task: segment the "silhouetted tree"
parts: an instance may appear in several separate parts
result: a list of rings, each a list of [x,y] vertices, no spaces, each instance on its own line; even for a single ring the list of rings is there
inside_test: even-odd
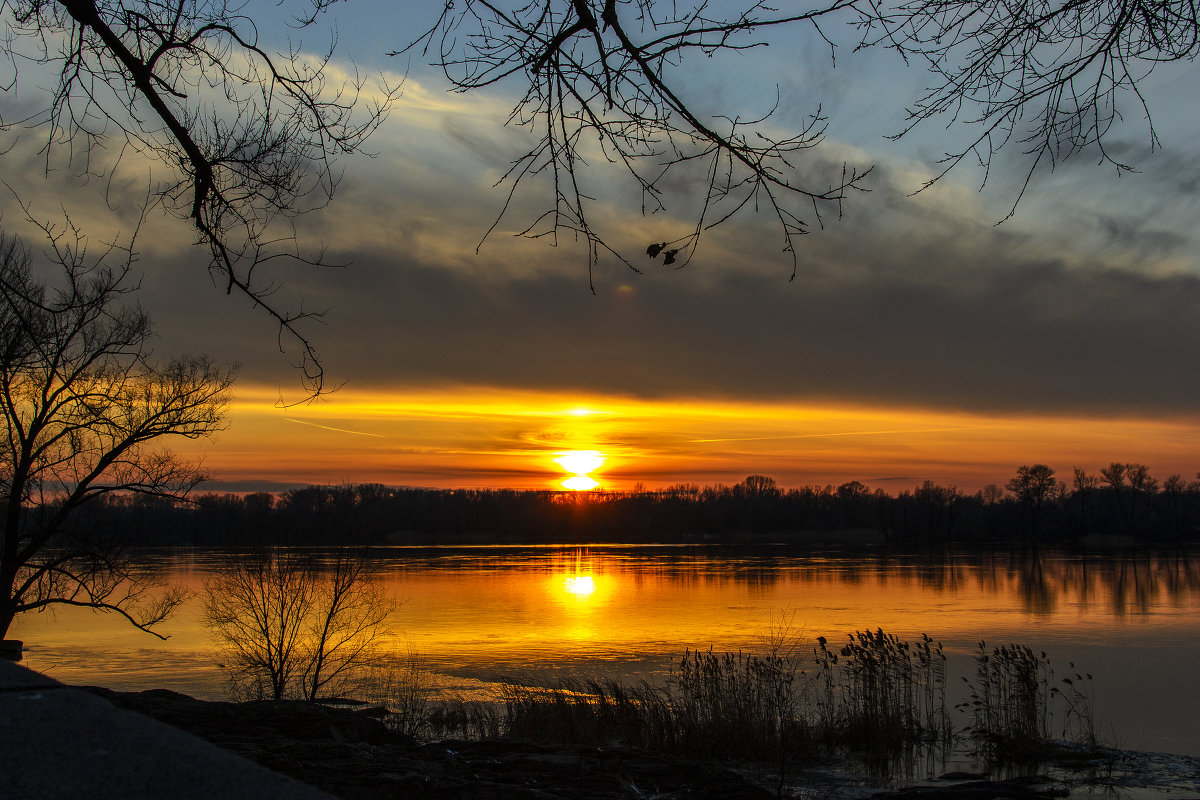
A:
[[[647,212],[665,209],[664,192],[678,173],[698,167],[709,185],[698,190],[702,203],[690,231],[676,240],[650,244],[647,255],[681,267],[690,260],[704,231],[749,207],[765,206],[780,224],[784,248],[795,254],[794,240],[825,214],[835,213],[848,189],[859,187],[866,172],[844,167],[830,175],[810,180],[792,161],[823,139],[824,121],[818,107],[800,130],[783,136],[734,112],[724,117],[700,113],[679,92],[676,70],[683,59],[757,45],[756,34],[773,27],[808,24],[819,30],[820,19],[850,5],[836,0],[829,7],[778,13],[757,1],[725,18],[702,3],[691,9],[654,0],[538,0],[526,3],[447,2],[439,22],[413,45],[432,53],[458,91],[482,90],[515,76],[520,96],[510,118],[534,132],[535,142],[506,173],[511,195],[527,180],[546,179],[552,200],[549,209],[522,224],[524,236],[557,238],[560,232],[587,242],[590,266],[604,250],[633,267],[593,226],[595,195],[586,165],[593,160],[621,166]]]
[[[778,496],[779,492],[777,482],[771,477],[760,475],[751,475],[735,488],[746,496],[753,498],[766,498]]]
[[[377,645],[385,633],[384,623],[395,606],[373,581],[364,557],[339,548],[331,563],[321,563],[293,549],[275,548],[234,558],[204,586],[203,619],[218,647],[232,696],[242,699],[277,699],[298,697],[308,700],[345,692],[375,658]]]
[[[1151,497],[1158,489],[1158,481],[1150,475],[1148,466],[1138,463],[1125,463],[1125,479],[1129,487],[1129,522],[1131,529],[1136,530],[1150,524],[1149,514]],[[1140,508],[1145,519],[1139,520],[1138,509]]]
[[[896,135],[942,116],[976,126],[964,146],[949,151],[942,174],[969,158],[989,168],[996,151],[1011,144],[1024,149],[1030,159],[1020,198],[1039,164],[1053,165],[1083,150],[1093,150],[1120,170],[1130,169],[1104,145],[1126,97],[1150,115],[1138,85],[1157,65],[1190,60],[1200,51],[1197,6],[1178,0],[1149,5],[1131,0],[1060,3],[1005,0],[832,0],[807,6],[774,6],[760,0],[729,4],[666,2],[662,0],[537,0],[525,3],[461,0],[447,3],[437,24],[408,47],[431,52],[458,91],[476,91],[511,79],[520,95],[509,119],[534,131],[535,141],[504,176],[510,187],[501,218],[524,181],[545,180],[551,201],[522,226],[524,236],[557,238],[560,233],[587,242],[590,264],[611,247],[594,226],[598,178],[588,172],[589,163],[612,164],[629,177],[646,213],[664,209],[677,172],[698,167],[706,182],[693,223],[674,240],[649,243],[646,255],[683,266],[693,255],[703,233],[745,209],[763,208],[775,218],[796,267],[796,238],[839,208],[850,189],[862,188],[868,169],[844,166],[818,178],[802,157],[822,140],[826,125],[819,106],[799,129],[781,136],[766,120],[774,109],[750,119],[741,108],[704,112],[681,89],[681,76],[693,72],[698,59],[752,49],[808,28],[834,52],[837,37],[828,33],[835,23],[857,26],[857,47],[886,47],[929,69],[934,84],[914,102]]]
[[[1003,498],[1003,490],[995,484],[987,484],[982,488],[978,494],[981,502],[986,506],[991,506],[999,503]]]
[[[840,524],[848,527],[864,527],[869,524],[870,514],[869,508],[874,498],[868,487],[858,481],[849,481],[839,486],[836,491],[840,504],[841,517]]]
[[[6,427],[0,453],[0,536],[0,639],[18,614],[66,604],[116,612],[149,633],[182,599],[170,591],[152,600],[146,581],[130,570],[117,541],[103,536],[83,519],[82,509],[111,493],[136,493],[168,498],[182,497],[206,476],[195,466],[180,460],[161,446],[174,437],[197,438],[221,430],[233,373],[202,358],[181,358],[162,363],[152,360],[150,322],[140,308],[123,302],[131,289],[129,251],[111,250],[96,260],[86,261],[86,243],[69,224],[60,229],[45,228],[58,274],[52,282],[35,277],[32,258],[16,238],[0,235],[0,414]]]
[[[964,496],[954,486],[942,487],[931,481],[926,481],[913,492],[913,498],[924,521],[925,531],[928,538],[934,541],[946,541],[954,532],[959,506]]]
[[[942,175],[965,160],[977,162],[987,171],[997,151],[1014,144],[1029,156],[1022,194],[1039,164],[1054,166],[1079,152],[1089,152],[1123,172],[1132,168],[1104,143],[1116,123],[1125,116],[1120,103],[1131,100],[1146,121],[1151,145],[1157,144],[1151,113],[1139,86],[1155,68],[1170,62],[1191,62],[1200,51],[1200,18],[1195,4],[1181,0],[1147,3],[1136,0],[1032,0],[899,0],[895,3],[871,1],[853,6],[862,16],[863,44],[888,47],[929,68],[933,85],[909,108],[909,119],[900,135],[923,123],[944,117],[967,122],[979,131],[961,148],[948,151]]]
[[[1030,529],[1035,539],[1041,532],[1042,518],[1046,505],[1055,495],[1058,490],[1058,482],[1054,477],[1054,470],[1045,464],[1023,465],[1018,468],[1017,475],[1006,483],[1006,488],[1016,496],[1029,510]]]
[[[1100,478],[1089,474],[1083,469],[1075,468],[1073,472],[1073,487],[1075,491],[1075,496],[1078,501],[1080,510],[1080,533],[1086,535],[1089,531],[1088,510],[1092,495],[1100,484]]]
[[[1113,462],[1100,470],[1102,479],[1111,491],[1113,502],[1117,509],[1118,517],[1124,520],[1127,516],[1125,508],[1124,492],[1125,474],[1126,464],[1118,462]]]
[[[1165,515],[1170,521],[1172,536],[1179,537],[1184,527],[1184,499],[1188,489],[1187,483],[1177,474],[1172,474],[1163,482],[1162,495],[1165,507]]]
[[[281,308],[270,295],[274,287],[255,275],[258,265],[285,257],[299,258],[289,224],[297,215],[323,204],[332,196],[338,175],[332,164],[337,155],[357,151],[385,117],[396,89],[385,86],[366,94],[358,77],[338,86],[329,67],[333,52],[273,51],[263,45],[246,5],[222,0],[168,3],[157,0],[13,0],[4,4],[6,33],[0,51],[17,72],[7,90],[19,85],[28,110],[21,118],[0,121],[8,132],[29,128],[44,136],[46,163],[71,168],[82,178],[115,178],[121,165],[143,158],[155,167],[154,198],[169,212],[190,223],[210,258],[209,267],[228,291],[247,294],[298,346],[298,363],[311,391],[320,391],[324,375],[315,351],[299,324],[310,313]],[[311,0],[293,5],[301,12],[290,21],[303,30],[338,0]],[[270,7],[263,14],[287,14]],[[18,73],[31,66],[29,79]]]

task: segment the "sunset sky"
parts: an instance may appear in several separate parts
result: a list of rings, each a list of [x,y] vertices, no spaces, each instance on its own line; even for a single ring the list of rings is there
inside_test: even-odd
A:
[[[691,264],[679,271],[645,259],[643,275],[604,260],[589,278],[584,247],[514,238],[546,200],[532,184],[477,254],[476,247],[504,204],[505,189],[492,187],[528,141],[526,132],[504,124],[520,81],[468,96],[449,93],[444,77],[414,56],[385,56],[410,40],[439,4],[406,3],[358,2],[335,7],[340,56],[404,82],[404,94],[363,155],[349,158],[333,205],[303,219],[302,240],[327,245],[331,269],[280,267],[278,299],[285,306],[329,310],[309,331],[338,390],[312,403],[290,405],[303,395],[267,317],[213,283],[185,225],[154,216],[140,235],[141,301],[157,323],[159,353],[201,352],[242,365],[227,430],[214,440],[177,447],[202,459],[222,491],[365,481],[407,486],[555,488],[568,472],[554,459],[569,451],[595,451],[605,459],[591,474],[606,488],[737,481],[754,472],[775,477],[783,487],[857,480],[895,493],[928,479],[970,490],[1007,480],[1021,463],[1047,462],[1066,478],[1074,466],[1094,471],[1113,460],[1146,462],[1156,477],[1200,471],[1200,137],[1196,136],[1200,89],[1194,64],[1158,70],[1144,86],[1161,146],[1152,150],[1142,111],[1132,104],[1107,145],[1141,171],[1119,176],[1090,152],[1037,176],[1013,218],[1000,225],[1018,191],[1023,163],[1017,147],[998,160],[982,192],[982,173],[968,164],[928,191],[912,196],[969,129],[938,124],[891,142],[927,76],[888,53],[840,51],[834,68],[826,48],[800,30],[739,58],[688,62],[676,77],[704,112],[757,116],[781,98],[772,124],[787,131],[820,107],[830,123],[825,144],[800,156],[813,175],[833,174],[843,162],[873,168],[866,193],[851,196],[842,214],[801,240],[797,277],[768,216],[747,213],[709,235]],[[105,209],[102,187],[45,171],[32,134],[3,157],[5,180],[39,214],[69,214],[98,240],[122,230],[147,184],[128,177],[129,207]],[[683,233],[689,186],[679,185],[673,212],[643,218],[638,192],[611,179],[598,217],[612,243],[631,253]],[[0,119],[17,119],[35,84],[0,95]],[[7,192],[1,222],[38,249]],[[281,43],[286,30],[262,24],[262,36]]]

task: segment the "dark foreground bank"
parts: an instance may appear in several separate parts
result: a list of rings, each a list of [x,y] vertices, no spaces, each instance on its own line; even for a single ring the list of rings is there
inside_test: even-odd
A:
[[[515,741],[444,741],[424,745],[391,730],[368,712],[289,701],[240,703],[206,702],[164,690],[125,693],[90,687],[89,691],[119,708],[144,714],[286,776],[342,798],[600,798],[765,798],[778,796],[778,774],[745,770],[627,747],[570,747]],[[1195,775],[1200,774],[1200,760],[1110,752],[1105,763],[1094,761],[1056,770],[1053,778],[1041,773],[993,782],[977,776],[954,774],[938,779],[889,787],[827,766],[813,766],[788,777],[785,796],[906,800],[917,797],[935,797],[939,800],[989,800],[1000,797],[1029,800],[1068,796],[1075,787],[1102,783],[1117,790],[1133,786],[1158,788],[1164,798],[1200,797]]]

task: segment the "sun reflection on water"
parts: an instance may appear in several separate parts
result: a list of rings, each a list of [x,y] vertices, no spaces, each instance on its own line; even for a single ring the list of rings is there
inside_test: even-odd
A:
[[[579,612],[586,612],[590,616],[595,609],[606,604],[606,597],[611,591],[611,577],[598,574],[590,552],[582,547],[569,556],[560,560],[547,587],[553,601],[573,616]]]
[[[572,575],[563,579],[563,589],[570,595],[580,600],[585,600],[591,597],[595,592],[596,588],[594,576],[590,575]]]

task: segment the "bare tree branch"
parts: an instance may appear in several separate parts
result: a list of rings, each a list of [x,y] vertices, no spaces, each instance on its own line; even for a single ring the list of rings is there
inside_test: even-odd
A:
[[[95,500],[114,493],[137,493],[180,499],[206,477],[201,471],[161,447],[167,438],[208,436],[222,429],[233,371],[203,358],[181,358],[159,364],[150,357],[151,323],[141,309],[124,301],[135,286],[131,281],[132,244],[107,246],[99,256],[89,256],[87,242],[68,219],[60,227],[42,223],[58,273],[57,281],[43,282],[33,271],[33,257],[17,239],[0,234],[0,415],[5,423],[0,458],[0,637],[17,614],[56,605],[82,605],[119,613],[140,629],[149,630],[177,605],[181,597],[171,592],[149,601],[144,579],[132,571],[118,543],[96,531],[83,512]]]
[[[236,698],[254,699],[299,697],[310,700],[346,691],[374,659],[387,617],[396,607],[372,580],[364,553],[338,549],[328,563],[292,548],[279,547],[241,554],[205,584],[203,615]]]
[[[766,209],[778,220],[783,248],[796,261],[795,239],[839,207],[848,190],[860,188],[869,169],[846,168],[817,185],[805,182],[793,160],[822,140],[826,126],[818,108],[802,130],[780,137],[764,124],[771,112],[751,121],[735,116],[703,117],[676,89],[685,56],[705,56],[763,45],[755,33],[761,29],[803,24],[821,33],[820,22],[851,7],[851,0],[836,0],[801,13],[780,14],[761,1],[724,18],[702,1],[691,8],[647,0],[539,0],[518,6],[501,5],[483,0],[447,3],[437,25],[406,48],[432,54],[458,92],[475,91],[513,79],[524,90],[508,121],[534,131],[535,143],[513,163],[500,182],[509,184],[509,193],[490,235],[509,210],[518,186],[544,180],[552,198],[549,208],[521,227],[517,235],[556,241],[564,234],[586,244],[591,269],[604,251],[636,270],[632,261],[609,245],[610,237],[594,227],[597,201],[586,186],[590,161],[619,166],[640,194],[643,215],[668,210],[668,177],[696,165],[707,178],[702,201],[689,230],[673,240],[651,245],[646,254],[682,268],[692,259],[704,233],[746,209]]]
[[[908,119],[896,136],[903,136],[921,124],[939,117],[966,123],[977,131],[963,148],[946,152],[940,172],[925,185],[932,185],[965,160],[980,164],[986,184],[995,155],[1012,144],[1028,157],[1026,172],[1010,212],[1011,216],[1040,165],[1053,169],[1066,159],[1089,151],[1121,173],[1134,169],[1105,146],[1105,138],[1125,116],[1121,103],[1130,99],[1145,118],[1151,147],[1158,145],[1150,109],[1138,85],[1160,64],[1193,60],[1200,51],[1200,20],[1195,3],[1178,0],[1019,0],[912,0],[894,5],[868,0],[858,5],[863,46],[884,46],[927,66],[934,79],[931,87],[909,108]]]
[[[121,160],[139,157],[166,169],[156,191],[165,208],[193,225],[197,242],[208,250],[210,269],[228,291],[246,295],[279,326],[281,349],[292,354],[307,389],[315,395],[324,388],[324,368],[303,324],[320,313],[279,307],[270,297],[272,287],[255,276],[258,266],[284,256],[306,264],[321,262],[300,252],[290,224],[297,216],[320,207],[332,197],[339,178],[336,156],[356,152],[383,121],[399,89],[382,84],[369,92],[358,74],[341,86],[331,81],[333,48],[315,57],[294,49],[275,53],[260,43],[256,22],[227,0],[6,0],[0,6],[12,18],[3,50],[15,66],[28,61],[58,69],[58,84],[45,92],[45,105],[31,117],[6,123],[8,130],[30,125],[44,131],[47,166],[61,153],[78,173],[111,179]],[[309,0],[308,10],[293,21],[303,29],[337,0]]]
[[[774,217],[795,266],[796,239],[839,205],[851,189],[863,189],[868,170],[849,167],[814,184],[799,159],[825,137],[825,121],[818,107],[802,130],[780,136],[767,126],[774,108],[757,119],[703,114],[682,93],[684,71],[705,57],[753,49],[806,27],[833,51],[836,39],[823,26],[834,21],[858,28],[858,49],[881,45],[930,68],[934,84],[915,101],[897,137],[936,117],[975,128],[964,147],[948,152],[931,184],[968,159],[980,164],[987,182],[994,156],[1005,147],[1019,147],[1027,158],[1013,211],[1040,167],[1052,169],[1065,159],[1088,151],[1121,172],[1133,169],[1106,145],[1106,137],[1124,116],[1122,103],[1132,100],[1146,118],[1152,147],[1158,140],[1140,84],[1158,64],[1194,60],[1200,46],[1200,22],[1193,2],[1137,0],[829,0],[776,9],[763,2],[722,3],[651,0],[532,0],[526,3],[464,0],[445,4],[437,24],[401,51],[417,49],[433,57],[458,91],[469,92],[503,84],[521,92],[508,121],[531,130],[535,142],[507,171],[508,194],[489,236],[512,209],[518,187],[542,181],[550,199],[517,234],[556,242],[561,234],[585,242],[591,267],[605,251],[636,268],[595,225],[601,200],[591,188],[596,166],[614,165],[624,171],[641,197],[642,214],[661,212],[692,198],[668,197],[669,177],[693,168],[705,176],[693,224],[677,238],[648,245],[646,255],[680,266],[689,263],[704,233],[746,211],[764,211]]]

